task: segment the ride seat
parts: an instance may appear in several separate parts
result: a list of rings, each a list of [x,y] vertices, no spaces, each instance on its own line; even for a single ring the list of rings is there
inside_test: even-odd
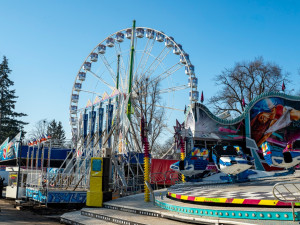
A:
[[[290,163],[294,160],[293,159],[290,152],[284,152],[283,155],[285,163]]]
[[[226,155],[230,155],[235,156],[237,155],[237,152],[234,146],[227,146],[226,151]]]
[[[221,145],[217,145],[213,148],[213,152],[217,157],[217,158],[221,157],[224,153],[223,146]]]

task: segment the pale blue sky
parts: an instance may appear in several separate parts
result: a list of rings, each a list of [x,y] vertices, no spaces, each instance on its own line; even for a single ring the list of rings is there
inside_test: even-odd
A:
[[[36,1],[30,0],[24,1],[0,0],[0,56],[6,55],[9,60],[9,65],[12,70],[11,78],[15,83],[16,94],[19,98],[15,110],[29,114],[23,119],[31,124],[25,127],[28,132],[34,123],[41,119],[54,119],[62,121],[68,137],[70,137],[69,116],[69,105],[72,86],[76,75],[81,65],[90,52],[98,43],[109,35],[117,31],[131,26],[134,18],[137,22],[137,26],[149,27],[163,31],[170,36],[173,36],[178,43],[182,44],[185,51],[190,54],[190,58],[195,67],[197,76],[199,80],[198,91],[204,91],[205,100],[212,96],[215,92],[213,77],[225,68],[231,68],[236,61],[251,60],[258,56],[263,56],[266,61],[274,62],[280,65],[284,71],[291,73],[291,77],[294,81],[293,86],[286,88],[291,89],[299,87],[300,79],[296,72],[300,67],[300,1],[224,1],[181,1],[177,0],[167,1],[90,1],[68,0]]]

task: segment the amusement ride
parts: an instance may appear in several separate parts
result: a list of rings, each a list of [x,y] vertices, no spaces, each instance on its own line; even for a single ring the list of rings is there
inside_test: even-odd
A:
[[[198,101],[199,95],[197,88],[198,81],[195,74],[195,69],[190,60],[189,56],[177,42],[170,36],[161,31],[145,27],[136,27],[134,22],[132,28],[123,29],[110,35],[103,40],[91,51],[82,64],[77,74],[73,85],[70,103],[70,123],[72,127],[72,137],[76,153],[67,160],[65,169],[59,168],[59,173],[52,180],[52,185],[56,187],[58,183],[63,188],[76,188],[88,189],[89,185],[88,181],[90,161],[91,157],[112,157],[113,179],[114,189],[128,190],[130,186],[134,191],[142,191],[144,184],[144,175],[149,178],[149,160],[151,149],[155,147],[158,141],[165,140],[160,137],[163,132],[171,131],[172,123],[178,116],[183,114],[184,106]],[[143,163],[138,158],[138,153],[144,153],[146,159]],[[138,165],[131,166],[130,162],[134,158]],[[145,131],[140,131],[141,127]]]

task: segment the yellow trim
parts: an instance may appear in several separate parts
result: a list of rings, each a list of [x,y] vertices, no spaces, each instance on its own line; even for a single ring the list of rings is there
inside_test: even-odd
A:
[[[203,202],[204,202],[205,198],[206,197],[196,197],[194,201]]]
[[[183,200],[187,200],[189,196],[187,196],[181,195],[181,199]]]
[[[232,199],[234,200],[230,203],[237,204],[243,204],[243,203],[245,199]]]
[[[279,200],[262,200],[257,204],[260,205],[277,205],[278,201]]]

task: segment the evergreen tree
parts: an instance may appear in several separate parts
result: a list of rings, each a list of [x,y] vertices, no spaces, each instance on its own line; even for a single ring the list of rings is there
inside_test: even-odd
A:
[[[23,126],[29,123],[27,123],[17,119],[20,117],[27,116],[26,114],[22,113],[18,113],[14,111],[15,109],[16,98],[19,98],[15,94],[15,90],[11,90],[11,86],[15,83],[9,79],[9,75],[11,71],[8,66],[8,59],[4,56],[1,64],[0,65],[0,144],[8,137],[12,138],[19,132],[23,130]]]
[[[64,143],[66,137],[65,136],[65,132],[63,128],[62,123],[60,121],[57,123],[54,118],[54,120],[53,120],[49,123],[47,131],[48,135],[50,135],[53,140],[57,140],[60,143]]]

